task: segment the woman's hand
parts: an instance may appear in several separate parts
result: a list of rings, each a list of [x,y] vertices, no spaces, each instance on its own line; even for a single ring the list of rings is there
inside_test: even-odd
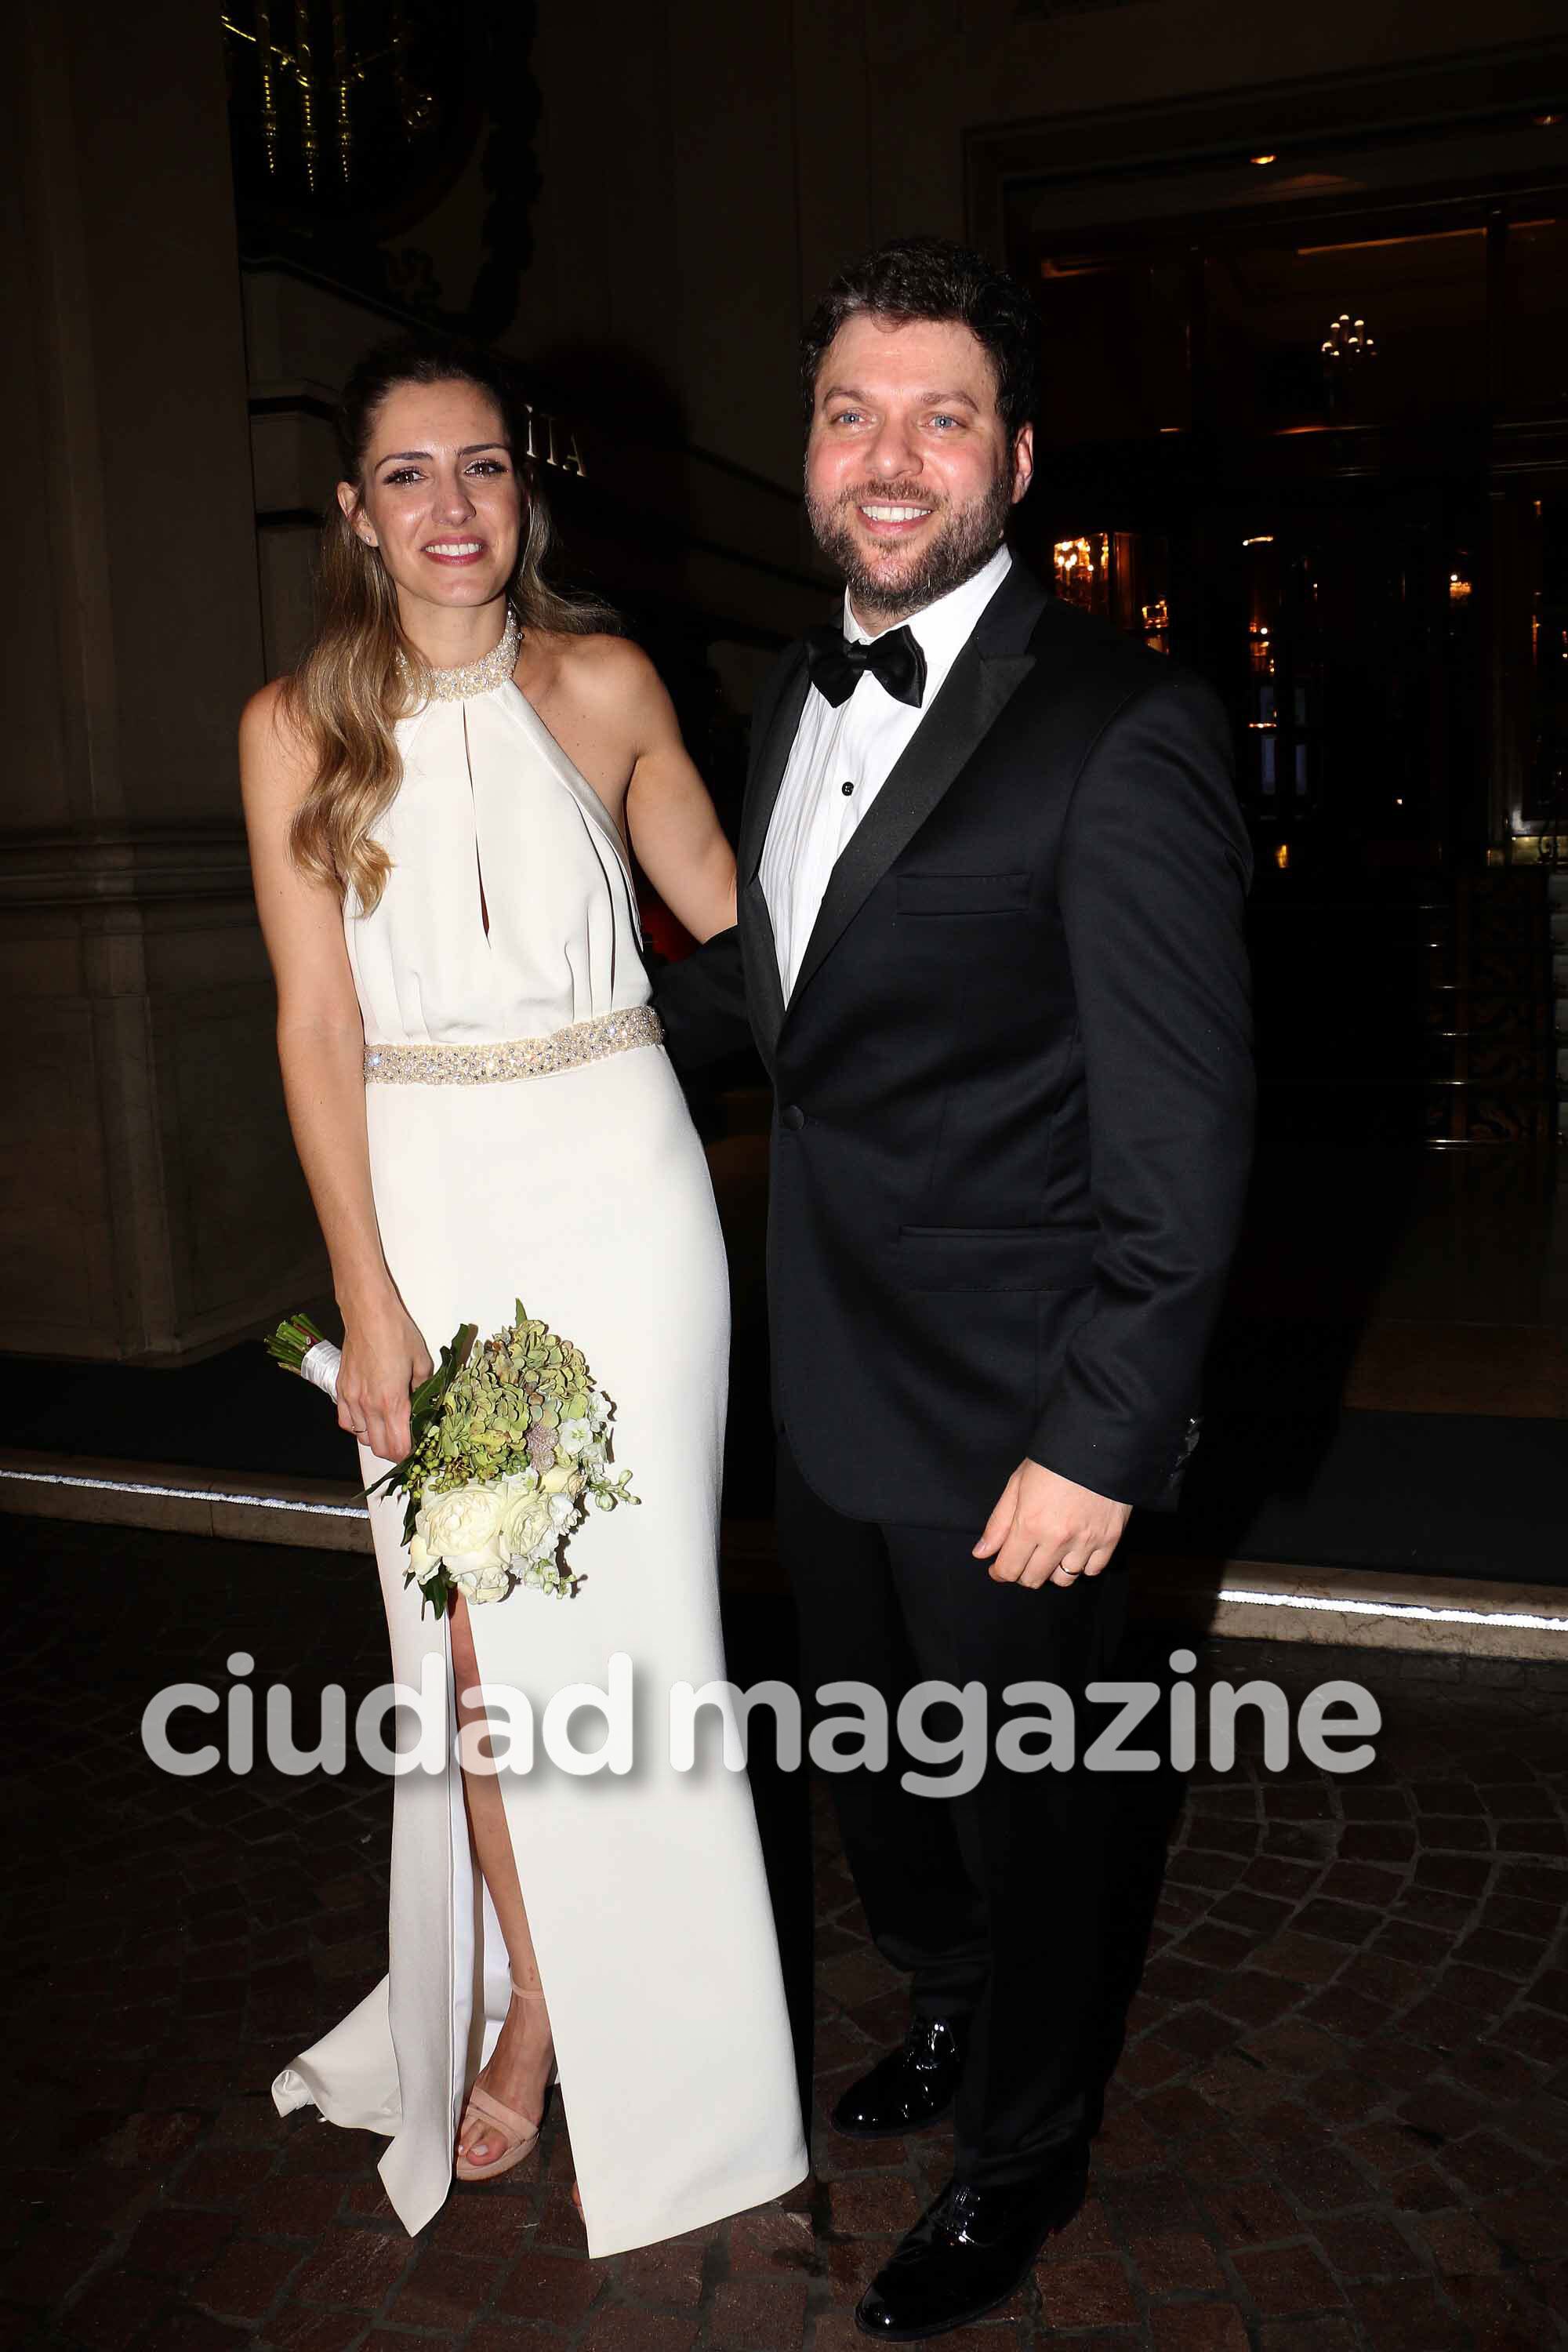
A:
[[[401,1461],[411,1448],[410,1393],[433,1370],[432,1360],[420,1334],[394,1290],[345,1311],[345,1331],[337,1396],[340,1426],[361,1440],[378,1459],[391,1463]]]

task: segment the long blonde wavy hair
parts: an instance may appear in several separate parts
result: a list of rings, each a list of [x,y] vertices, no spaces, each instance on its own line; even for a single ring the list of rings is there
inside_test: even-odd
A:
[[[396,591],[378,549],[367,545],[335,500],[324,523],[316,572],[316,620],[311,644],[284,688],[285,713],[315,754],[313,779],[292,820],[289,846],[298,867],[368,911],[379,902],[392,863],[374,834],[403,781],[393,726],[421,700],[426,666],[402,631]],[[582,635],[618,625],[611,609],[596,600],[551,586],[545,571],[556,541],[552,523],[533,468],[515,453],[528,442],[513,429],[517,404],[505,374],[495,363],[430,338],[414,338],[377,347],[363,357],[349,377],[334,420],[342,477],[363,495],[365,462],[380,407],[395,388],[461,381],[494,401],[512,451],[523,504],[518,558],[507,592],[524,628]]]

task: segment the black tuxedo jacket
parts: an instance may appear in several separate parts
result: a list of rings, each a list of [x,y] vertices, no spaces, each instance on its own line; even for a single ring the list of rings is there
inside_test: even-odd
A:
[[[1052,600],[1015,563],[835,868],[787,1008],[759,872],[763,842],[809,686],[804,647],[788,651],[761,693],[739,854],[739,924],[661,975],[655,997],[678,1066],[733,1049],[748,1024],[775,1084],[768,1246],[774,1409],[810,1486],[849,1517],[980,1531],[1007,1477],[1026,1454],[1108,1497],[1167,1507],[1197,1433],[1200,1367],[1236,1238],[1250,1153],[1253,1090],[1242,906],[1251,862],[1232,786],[1228,722],[1206,686],[1120,633]]]

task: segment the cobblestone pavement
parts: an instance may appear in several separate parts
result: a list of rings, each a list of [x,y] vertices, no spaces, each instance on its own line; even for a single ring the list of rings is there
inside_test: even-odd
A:
[[[88,2352],[849,2352],[858,2287],[946,2171],[945,2135],[868,2147],[837,2140],[817,2116],[813,2180],[784,2204],[634,2255],[590,2264],[568,2195],[572,2159],[557,2110],[541,2166],[494,2188],[459,2189],[417,2242],[396,2228],[373,2171],[377,2142],[273,2113],[266,2087],[277,2066],[350,2005],[382,1969],[387,1790],[371,1778],[163,1777],[140,1754],[139,1711],[161,1683],[186,1675],[226,1687],[226,1655],[244,1644],[264,1677],[369,1687],[384,1671],[363,1562],[178,1538],[10,1522],[3,1793],[10,1937],[1,2334],[28,2352],[65,2345]],[[1386,1711],[1377,1764],[1355,1779],[1264,1770],[1256,1755],[1183,1790],[1129,1780],[1123,1862],[1128,1937],[1170,1851],[1086,2207],[1009,2307],[950,2340],[959,2352],[1013,2352],[1058,2340],[1085,2352],[1414,2352],[1554,2346],[1568,2336],[1568,1973],[1562,1943],[1568,1864],[1561,1703],[1534,1674],[1511,1691],[1413,1679],[1372,1658],[1361,1667]],[[868,1943],[825,1810],[816,1824],[818,2105],[902,2030],[902,1992]],[[1233,1644],[1215,1664],[1234,1676],[1279,1667]],[[1290,1653],[1288,1673],[1317,1680],[1322,1654]]]

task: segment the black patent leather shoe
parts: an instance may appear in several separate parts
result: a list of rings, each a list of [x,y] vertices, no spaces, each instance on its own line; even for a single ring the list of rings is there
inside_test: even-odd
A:
[[[967,2035],[963,2021],[916,2018],[912,2021],[901,2047],[885,2057],[841,2096],[831,2116],[832,2128],[849,2137],[873,2138],[898,2137],[929,2127],[951,2111],[966,2050]]]
[[[1082,2167],[1025,2182],[988,2188],[950,2182],[868,2287],[856,2310],[859,2331],[887,2343],[923,2340],[964,2326],[1006,2300],[1028,2274],[1047,2238],[1065,2226],[1082,2203],[1087,2172]]]

